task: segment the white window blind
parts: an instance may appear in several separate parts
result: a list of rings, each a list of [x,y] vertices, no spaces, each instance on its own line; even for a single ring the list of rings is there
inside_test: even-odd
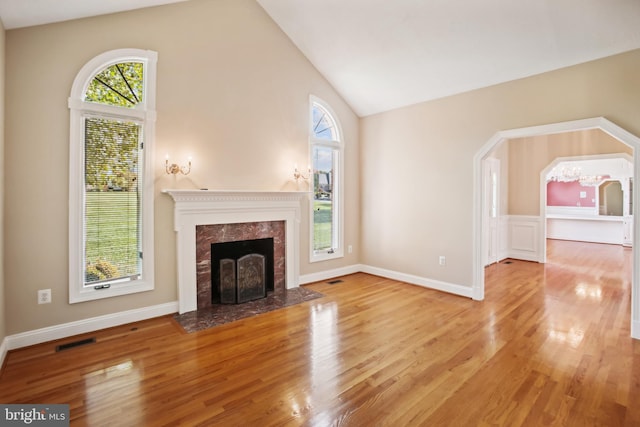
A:
[[[84,164],[85,189],[84,196],[85,286],[105,286],[110,283],[140,278],[142,272],[141,231],[141,180],[139,174],[141,161],[142,127],[139,123],[96,117],[86,117],[84,129],[85,166]]]

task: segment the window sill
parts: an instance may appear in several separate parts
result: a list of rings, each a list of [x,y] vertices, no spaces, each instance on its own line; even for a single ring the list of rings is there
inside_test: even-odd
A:
[[[316,253],[312,253],[310,257],[310,263],[326,261],[335,259],[342,258],[344,257],[344,253],[343,250],[337,250],[332,253],[324,252]]]
[[[130,283],[122,284],[115,284],[108,288],[98,289],[91,288],[75,289],[70,289],[69,302],[71,304],[125,295],[142,292],[150,291],[154,289],[153,283],[149,281],[138,281],[134,284]]]

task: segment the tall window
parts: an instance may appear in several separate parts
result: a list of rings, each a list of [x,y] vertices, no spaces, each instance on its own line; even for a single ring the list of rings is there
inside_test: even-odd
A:
[[[69,101],[71,122],[70,149],[70,301],[72,303],[153,289],[153,182],[150,163],[155,114],[155,52],[132,49],[125,49],[108,52],[95,58],[84,66],[76,77]]]
[[[319,261],[343,256],[342,231],[342,156],[343,152],[342,137],[339,124],[328,105],[312,96],[311,103],[310,143],[313,184],[312,219],[311,242],[311,261]]]

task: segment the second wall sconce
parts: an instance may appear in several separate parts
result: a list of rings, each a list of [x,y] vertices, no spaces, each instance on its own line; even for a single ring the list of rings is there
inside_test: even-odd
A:
[[[178,164],[174,163],[169,164],[169,161],[168,154],[165,161],[165,170],[167,174],[171,174],[176,175],[180,173],[184,175],[188,175],[190,173],[191,169],[191,158],[188,159],[188,165],[186,166],[179,166]]]
[[[298,169],[297,164],[295,164],[294,167],[294,173],[293,175],[295,180],[297,181],[301,178],[305,180],[308,180],[310,176],[311,172],[311,170],[309,166],[308,168],[308,172],[307,176],[304,176]]]

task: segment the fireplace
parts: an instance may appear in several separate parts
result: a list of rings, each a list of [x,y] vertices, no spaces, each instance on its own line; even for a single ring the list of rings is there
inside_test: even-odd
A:
[[[234,240],[274,237],[274,289],[290,289],[298,287],[300,250],[299,242],[300,204],[302,199],[310,197],[308,192],[183,190],[162,190],[174,200],[174,230],[176,231],[177,257],[178,310],[180,314],[200,309],[201,291],[198,285],[204,274],[201,270],[205,265],[210,266],[211,260],[209,253],[205,259],[196,254],[196,247],[201,245],[196,238],[203,226],[207,227],[232,224],[269,222],[281,224],[282,229],[281,240],[271,235],[232,237],[230,232],[225,232],[223,239],[210,240],[204,251],[210,252],[211,243]],[[209,280],[208,295],[207,303],[211,304],[211,286]]]
[[[238,304],[267,297],[267,291],[274,291],[274,239],[270,238],[217,243],[211,243],[211,286],[212,304]]]
[[[242,257],[252,254],[257,254],[265,257],[265,273],[270,277],[265,285],[266,290],[285,290],[286,252],[287,242],[285,232],[286,225],[284,221],[262,221],[257,222],[215,224],[199,225],[195,227],[197,308],[199,310],[208,308],[215,304],[233,304],[241,302],[245,297],[241,296],[238,302],[237,297],[236,282],[239,271],[237,260]],[[222,287],[226,290],[221,293],[220,280],[220,259],[229,260],[223,263],[223,270],[227,283]],[[252,270],[257,269],[255,265],[261,263],[256,256],[243,260],[253,264]],[[230,253],[221,255],[220,250]],[[233,279],[233,290],[230,283]]]

